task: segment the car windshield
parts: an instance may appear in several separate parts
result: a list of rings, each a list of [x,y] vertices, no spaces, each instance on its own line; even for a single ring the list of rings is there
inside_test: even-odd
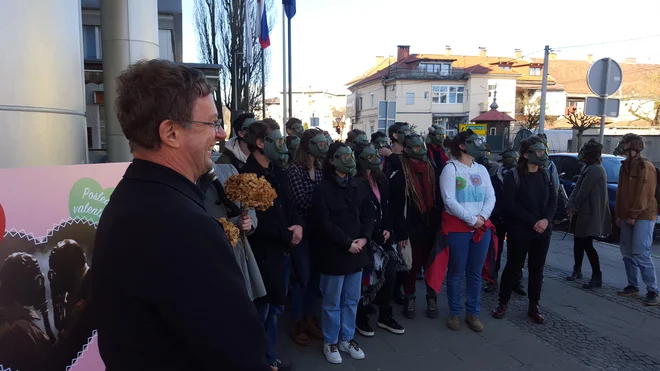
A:
[[[614,184],[618,183],[619,174],[622,162],[625,158],[615,157],[604,157],[602,164],[606,172],[607,180],[608,183],[614,183]]]

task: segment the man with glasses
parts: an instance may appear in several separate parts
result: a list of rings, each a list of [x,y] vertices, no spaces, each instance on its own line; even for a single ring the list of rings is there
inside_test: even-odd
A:
[[[221,225],[207,214],[203,203],[204,195],[194,182],[212,168],[211,153],[216,143],[227,136],[218,122],[218,112],[212,96],[212,89],[201,72],[187,66],[164,60],[155,59],[136,62],[120,75],[117,82],[117,115],[134,157],[108,203],[99,222],[94,248],[92,286],[100,352],[107,369],[130,371],[147,370],[273,370],[264,358],[267,348],[267,339],[256,310],[246,291],[241,271]]]

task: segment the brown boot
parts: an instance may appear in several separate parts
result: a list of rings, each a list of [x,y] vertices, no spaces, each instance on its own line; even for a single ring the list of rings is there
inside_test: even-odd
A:
[[[312,341],[305,330],[305,328],[302,320],[296,320],[292,322],[291,336],[294,342],[299,345],[306,347],[311,345]]]
[[[528,311],[528,315],[535,323],[540,324],[544,324],[545,320],[544,316],[540,313],[540,311],[538,303],[532,302],[530,302]]]
[[[303,320],[304,328],[309,338],[317,340],[323,340],[323,334],[318,317],[314,316],[304,317]]]

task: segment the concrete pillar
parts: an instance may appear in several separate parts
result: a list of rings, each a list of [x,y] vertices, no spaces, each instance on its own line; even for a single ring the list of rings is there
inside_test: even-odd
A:
[[[158,13],[157,0],[101,0],[102,45],[105,112],[105,119],[107,134],[108,162],[124,162],[133,160],[128,144],[115,113],[114,104],[116,97],[116,77],[131,64],[142,59],[154,59],[159,57],[158,22]]]
[[[18,1],[3,1],[0,13],[0,49],[2,53],[0,68],[0,168],[65,165],[87,163],[87,158],[81,16],[81,0],[44,1],[40,0],[22,0]]]

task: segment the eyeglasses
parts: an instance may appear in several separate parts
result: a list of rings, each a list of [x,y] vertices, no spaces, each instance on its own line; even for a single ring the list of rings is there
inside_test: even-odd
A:
[[[224,130],[223,124],[218,120],[217,120],[213,122],[207,122],[201,121],[189,120],[189,122],[194,123],[202,124],[210,126],[212,126],[215,128],[215,132],[217,133],[223,130]]]

